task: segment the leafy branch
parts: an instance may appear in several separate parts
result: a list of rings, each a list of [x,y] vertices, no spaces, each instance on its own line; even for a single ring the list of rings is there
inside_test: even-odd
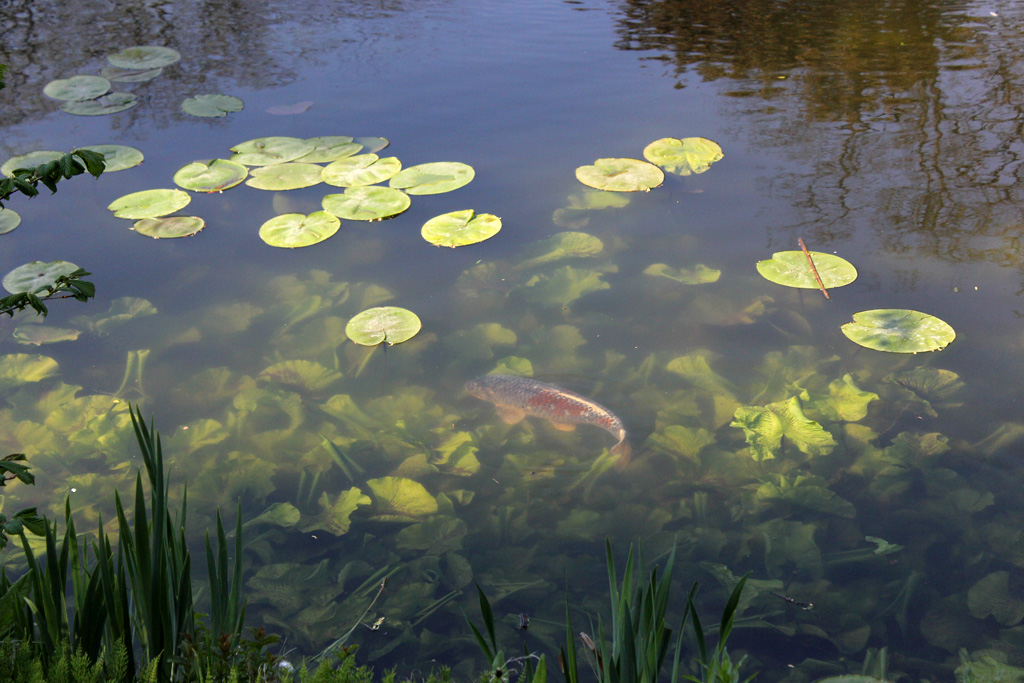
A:
[[[9,177],[0,180],[0,209],[10,196],[19,192],[31,198],[39,194],[38,185],[41,183],[53,193],[57,191],[57,183],[61,180],[70,178],[88,171],[93,177],[98,177],[105,168],[104,154],[84,149],[77,149],[59,158],[31,168],[16,168]]]
[[[43,301],[47,300],[73,298],[84,303],[95,296],[95,287],[93,283],[80,280],[81,278],[92,274],[80,268],[69,274],[58,277],[54,282],[33,292],[19,292],[0,299],[0,314],[6,314],[12,316],[17,312],[29,307],[35,310],[38,315],[47,316],[48,310]]]

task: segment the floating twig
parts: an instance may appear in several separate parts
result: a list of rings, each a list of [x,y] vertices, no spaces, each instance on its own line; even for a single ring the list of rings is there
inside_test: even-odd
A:
[[[811,256],[802,238],[798,238],[798,242],[806,257],[813,275],[821,291],[827,300],[830,300],[830,296],[821,279]]]

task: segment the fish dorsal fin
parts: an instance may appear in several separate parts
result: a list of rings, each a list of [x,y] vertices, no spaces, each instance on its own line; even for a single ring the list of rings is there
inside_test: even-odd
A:
[[[576,424],[557,423],[553,422],[552,425],[555,429],[562,431],[576,431]]]
[[[521,421],[525,416],[524,412],[515,408],[500,405],[495,407],[499,415],[504,422],[508,424],[515,424]]]

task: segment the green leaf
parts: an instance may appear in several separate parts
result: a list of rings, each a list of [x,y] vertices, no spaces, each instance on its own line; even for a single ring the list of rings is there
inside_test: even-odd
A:
[[[144,161],[144,154],[139,150],[131,146],[112,144],[83,146],[77,149],[76,153],[85,151],[103,154],[103,172],[114,172],[136,167]]]
[[[371,519],[375,521],[390,521],[404,522],[413,521],[436,513],[438,508],[436,501],[421,483],[402,477],[383,477],[365,482],[373,495],[374,502]]]
[[[342,194],[329,194],[323,198],[322,203],[324,210],[342,219],[368,221],[380,220],[398,215],[408,209],[411,204],[410,197],[400,190],[382,187],[350,187]]]
[[[2,285],[8,292],[15,293],[23,292],[36,293],[54,286],[58,278],[69,275],[80,269],[78,266],[67,261],[58,261],[47,262],[34,261],[13,269],[3,277]]]
[[[936,317],[916,311],[905,309],[876,309],[853,314],[853,321],[842,325],[842,332],[853,342],[874,350],[898,353],[915,353],[939,350],[945,347],[955,339],[955,332],[951,326]]]
[[[335,497],[330,496],[327,492],[323,492],[318,501],[321,512],[301,527],[303,531],[311,531],[321,529],[336,536],[342,536],[349,531],[351,524],[351,514],[359,508],[370,504],[372,500],[357,487],[353,487]]]
[[[0,389],[6,390],[27,383],[35,383],[54,376],[58,375],[58,365],[56,361],[49,357],[33,354],[8,354],[0,357]]]
[[[107,57],[109,63],[113,66],[124,69],[153,69],[168,66],[180,60],[180,53],[173,49],[160,46],[150,46],[134,46],[123,49]]]
[[[108,92],[112,84],[105,78],[89,75],[78,75],[65,79],[53,80],[44,87],[44,94],[51,98],[66,101],[79,101],[92,100]]]
[[[88,116],[108,115],[130,109],[138,104],[138,99],[134,94],[122,92],[115,92],[87,101],[66,101],[61,106],[61,110],[70,114]]]
[[[668,278],[687,285],[696,285],[717,282],[721,274],[720,270],[710,268],[700,263],[692,269],[681,268],[677,270],[672,268],[665,264],[659,264],[649,265],[643,272],[647,275]]]
[[[422,227],[421,234],[425,240],[437,246],[456,247],[478,243],[490,238],[499,232],[502,224],[500,218],[491,214],[476,214],[472,209],[467,209],[443,214],[427,221]]]
[[[824,479],[811,475],[796,475],[788,477],[784,475],[775,475],[762,482],[755,493],[755,500],[762,502],[771,502],[776,501],[785,502],[797,507],[851,519],[856,516],[856,511],[852,503],[842,498],[828,488]]]
[[[173,217],[150,218],[141,219],[135,223],[132,229],[138,233],[155,239],[176,238],[191,236],[195,235],[205,227],[205,221],[201,218],[193,216],[171,216]]]
[[[240,111],[245,107],[242,100],[234,96],[219,94],[204,94],[186,98],[181,105],[181,109],[191,116],[212,118],[226,116],[226,114]]]
[[[231,158],[232,161],[250,166],[264,166],[292,161],[312,152],[316,146],[312,143],[301,139],[290,137],[275,136],[253,139],[234,146],[230,150],[235,153]]]
[[[456,551],[462,549],[462,539],[467,533],[467,526],[461,519],[445,516],[436,516],[426,521],[417,523],[404,528],[395,535],[395,544],[397,548],[420,551],[427,556],[439,556],[451,551]]]
[[[281,191],[311,187],[319,184],[322,180],[322,167],[315,164],[295,162],[284,162],[255,168],[250,172],[250,176],[246,181],[246,185],[262,190]]]
[[[769,404],[765,406],[740,406],[735,413],[735,419],[730,425],[743,429],[753,460],[760,461],[774,458],[782,452],[782,440],[784,436],[802,452],[812,457],[830,453],[837,444],[832,436],[817,423],[804,415],[799,398],[795,396],[788,400]]]
[[[173,189],[155,189],[137,192],[122,196],[106,207],[113,212],[116,217],[130,219],[153,218],[168,215],[185,207],[192,201],[189,194],[181,190]]]
[[[47,150],[39,150],[22,155],[17,155],[10,158],[0,166],[0,174],[7,176],[13,175],[14,171],[18,169],[33,169],[39,165],[59,159],[63,156],[62,152]]]
[[[829,383],[829,396],[812,396],[806,389],[799,395],[808,410],[816,410],[824,418],[829,420],[855,422],[864,418],[867,414],[868,406],[870,402],[879,398],[876,393],[864,391],[857,387],[851,375],[847,373],[840,379],[835,380]]]
[[[469,183],[475,177],[475,170],[470,166],[460,162],[434,162],[414,166],[404,169],[389,179],[389,186],[395,188],[404,190],[408,195],[423,195],[445,193],[459,188]]]
[[[481,323],[468,330],[460,330],[447,339],[446,343],[458,357],[468,360],[488,360],[494,357],[494,346],[514,346],[517,342],[517,336],[513,331],[496,323]]]
[[[338,218],[324,211],[319,211],[306,215],[296,213],[284,214],[268,220],[260,228],[259,235],[262,240],[271,246],[285,248],[294,248],[310,246],[322,242],[335,234],[341,226]]]
[[[5,234],[10,232],[20,225],[21,219],[20,215],[16,212],[8,208],[2,208],[0,211],[0,234]]]
[[[774,283],[785,286],[809,289],[820,289],[806,257],[802,250],[776,252],[771,259],[759,261],[757,265],[758,272],[766,279]],[[856,268],[846,260],[831,254],[811,251],[810,254],[823,285],[828,289],[845,286],[856,280],[857,276]]]
[[[345,334],[355,343],[366,346],[374,346],[385,342],[392,345],[407,341],[417,334],[422,326],[420,319],[413,312],[399,307],[388,306],[371,308],[352,317],[346,326]]]
[[[375,154],[362,154],[337,160],[325,167],[323,171],[323,181],[329,185],[341,187],[352,187],[373,185],[392,178],[401,171],[401,163],[396,157],[380,158]],[[392,185],[393,189],[397,187]]]
[[[257,379],[268,380],[313,392],[320,392],[342,379],[342,374],[312,361],[302,360],[292,360],[277,363],[270,366],[261,372]]]
[[[107,65],[100,70],[100,76],[114,82],[128,82],[133,83],[150,81],[161,75],[163,71],[163,67],[151,68],[129,69]]]
[[[604,247],[603,242],[595,236],[582,232],[569,232],[558,233],[529,247],[527,258],[516,266],[517,271],[565,259],[593,257],[601,253]]]
[[[301,513],[295,506],[290,503],[285,502],[281,503],[274,503],[257,516],[245,522],[244,527],[260,524],[269,524],[285,528],[289,528],[295,526],[301,518]]]
[[[16,327],[11,336],[17,343],[36,346],[64,341],[76,340],[82,332],[76,329],[53,327],[45,325],[29,325]]]
[[[816,544],[814,538],[818,528],[814,524],[791,521],[776,518],[755,527],[762,535],[765,548],[765,566],[770,576],[776,578],[790,574],[786,567],[799,567],[800,571],[814,577],[820,576],[822,571],[821,551]]]
[[[120,297],[112,301],[107,313],[90,316],[76,316],[71,322],[76,325],[84,327],[98,336],[104,336],[114,331],[133,319],[155,314],[157,310],[153,304],[146,299],[134,297]]]
[[[647,160],[669,172],[683,176],[702,173],[708,170],[712,164],[723,158],[722,148],[716,143],[703,137],[674,138],[668,137],[654,141],[645,147],[643,154]]]
[[[664,172],[655,165],[635,159],[625,158],[602,158],[596,160],[593,165],[577,167],[576,176],[581,183],[599,190],[623,192],[646,191],[661,185],[664,180]]]
[[[363,145],[355,141],[349,136],[320,136],[306,139],[305,142],[315,147],[309,152],[296,160],[308,163],[329,163],[356,154],[362,149]]]
[[[611,285],[601,279],[608,269],[579,269],[568,266],[562,266],[547,274],[536,274],[524,283],[522,291],[526,300],[544,304],[548,306],[565,307],[588,293],[609,289]]]
[[[210,193],[219,192],[238,185],[248,176],[249,171],[244,165],[223,159],[194,161],[182,167],[174,174],[173,179],[175,184],[187,190]]]

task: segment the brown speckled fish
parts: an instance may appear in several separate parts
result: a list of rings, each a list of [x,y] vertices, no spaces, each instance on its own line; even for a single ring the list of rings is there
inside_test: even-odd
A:
[[[495,405],[499,414],[506,423],[515,424],[528,415],[548,420],[558,429],[572,431],[579,424],[590,424],[606,430],[618,439],[610,453],[618,455],[620,466],[627,461],[630,453],[626,431],[621,419],[605,407],[583,396],[557,386],[523,377],[504,375],[486,375],[468,382],[465,388],[472,395]]]

